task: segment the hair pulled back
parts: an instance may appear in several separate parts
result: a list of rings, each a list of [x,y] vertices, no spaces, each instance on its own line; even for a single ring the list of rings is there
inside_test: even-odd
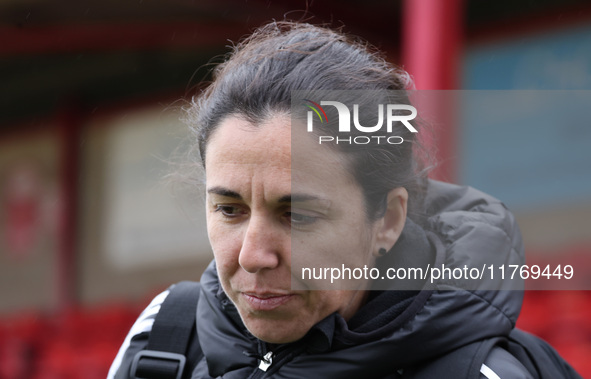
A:
[[[275,113],[290,113],[293,90],[314,92],[331,91],[377,92],[396,91],[398,103],[409,103],[406,89],[412,86],[412,80],[406,72],[387,62],[364,43],[333,30],[304,23],[284,22],[270,23],[260,28],[234,48],[225,61],[217,66],[213,74],[213,81],[193,103],[189,110],[189,123],[196,136],[198,149],[203,167],[207,158],[207,144],[212,134],[224,118],[233,115],[241,117],[255,125]],[[422,214],[421,207],[426,174],[421,159],[425,154],[414,133],[410,133],[404,126],[399,125],[392,131],[405,139],[403,144],[341,144],[333,146],[346,157],[351,173],[363,189],[368,217],[371,221],[382,216],[385,210],[387,194],[392,188],[405,187],[409,194],[409,217]],[[354,99],[361,109],[376,111],[375,98],[359,96]],[[364,115],[360,116],[369,126],[375,116]],[[322,133],[334,133],[335,128],[325,124]],[[350,136],[354,137],[360,133],[352,128]]]

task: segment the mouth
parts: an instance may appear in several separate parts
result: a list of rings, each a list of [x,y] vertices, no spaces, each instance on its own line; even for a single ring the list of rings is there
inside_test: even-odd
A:
[[[270,311],[275,309],[285,304],[294,299],[295,295],[293,294],[263,293],[248,293],[244,292],[240,293],[246,302],[253,310],[258,311]]]

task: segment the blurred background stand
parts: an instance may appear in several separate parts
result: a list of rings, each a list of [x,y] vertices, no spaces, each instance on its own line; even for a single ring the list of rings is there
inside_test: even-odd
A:
[[[580,277],[590,275],[591,233],[587,222],[591,217],[591,131],[586,121],[572,115],[559,124],[522,123],[515,114],[506,122],[497,120],[493,111],[487,119],[465,107],[466,101],[495,94],[520,94],[513,91],[579,91],[583,100],[591,88],[591,6],[584,0],[493,1],[462,0],[346,1],[265,0],[167,1],[62,0],[7,0],[0,2],[0,378],[103,378],[130,325],[152,296],[179,280],[197,280],[212,256],[207,241],[198,188],[169,190],[162,179],[170,170],[169,161],[177,146],[186,144],[187,130],[179,120],[183,108],[209,79],[210,71],[235,42],[263,23],[284,18],[326,24],[364,38],[384,52],[387,59],[404,67],[413,75],[418,91],[434,91],[420,111],[432,125],[432,132],[421,136],[440,162],[431,175],[435,178],[472,185],[503,200],[515,214],[523,232],[528,262],[543,265],[569,262]],[[558,291],[547,287],[545,291],[527,291],[519,326],[549,340],[583,375],[591,377],[591,367],[587,357],[591,351],[591,297],[588,291]],[[528,105],[533,96],[523,94],[518,103]]]

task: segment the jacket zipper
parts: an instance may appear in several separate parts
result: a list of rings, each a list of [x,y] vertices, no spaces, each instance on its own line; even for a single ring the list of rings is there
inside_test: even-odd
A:
[[[258,369],[263,370],[261,371],[266,372],[270,365],[272,364],[273,360],[273,353],[274,352],[270,351],[266,354],[265,354],[258,367]]]
[[[263,358],[260,362],[254,373],[248,379],[257,379],[266,377],[268,369],[272,365],[276,366],[281,364],[285,359],[285,358],[289,357],[290,353],[298,350],[298,346],[289,346],[291,347],[279,348],[275,353],[272,351],[267,351]]]

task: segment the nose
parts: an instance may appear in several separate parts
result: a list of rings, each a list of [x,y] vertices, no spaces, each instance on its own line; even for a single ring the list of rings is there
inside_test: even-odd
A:
[[[258,217],[251,217],[250,221],[244,236],[242,245],[239,256],[239,265],[246,271],[250,273],[256,273],[261,270],[266,269],[272,269],[278,267],[281,261],[283,233],[275,227],[269,220],[265,220],[264,216]]]

